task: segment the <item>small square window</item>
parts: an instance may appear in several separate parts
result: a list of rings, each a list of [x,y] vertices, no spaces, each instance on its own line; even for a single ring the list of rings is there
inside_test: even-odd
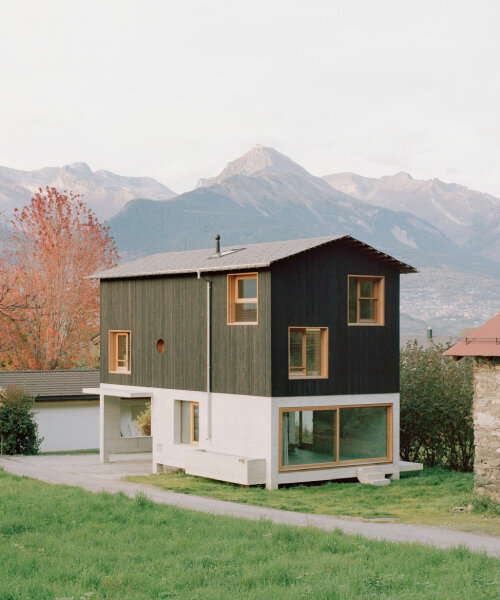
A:
[[[356,276],[349,275],[348,280],[348,323],[351,325],[384,325],[384,277]]]
[[[289,378],[326,378],[328,375],[328,328],[314,328],[292,327],[289,330]]]
[[[228,275],[228,324],[258,324],[258,277],[257,273]]]
[[[109,331],[109,372],[126,373],[130,373],[130,331]]]

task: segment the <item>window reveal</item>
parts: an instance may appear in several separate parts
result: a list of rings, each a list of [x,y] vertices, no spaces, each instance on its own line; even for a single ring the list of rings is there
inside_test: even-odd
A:
[[[289,330],[289,378],[313,377],[328,377],[328,328],[314,328],[292,327]]]
[[[349,275],[348,280],[348,324],[384,325],[384,277],[354,276]]]
[[[191,444],[195,445],[199,443],[199,402],[181,401],[181,443]]]
[[[130,373],[130,331],[109,331],[109,372],[126,373]]]
[[[248,274],[228,275],[228,324],[257,324],[258,320],[258,276],[256,272]]]

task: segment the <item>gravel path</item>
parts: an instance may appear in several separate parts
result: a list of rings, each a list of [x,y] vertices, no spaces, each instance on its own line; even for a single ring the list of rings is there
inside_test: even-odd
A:
[[[362,535],[368,538],[393,542],[414,542],[444,548],[463,546],[473,551],[484,552],[488,555],[500,558],[500,538],[433,527],[392,523],[376,523],[336,518],[330,516],[300,513],[231,502],[161,490],[153,486],[120,481],[126,475],[151,474],[151,455],[115,455],[110,463],[99,465],[97,454],[69,455],[0,457],[0,467],[13,474],[35,478],[48,483],[76,486],[92,492],[106,491],[111,493],[122,492],[133,498],[140,491],[155,502],[218,515],[224,515],[254,520],[267,520],[277,523],[299,526],[311,526],[330,531],[339,529],[348,534]]]

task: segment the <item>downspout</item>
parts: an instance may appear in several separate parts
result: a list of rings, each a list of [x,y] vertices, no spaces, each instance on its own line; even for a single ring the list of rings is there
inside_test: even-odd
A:
[[[212,408],[211,385],[211,311],[212,281],[201,277],[200,271],[197,271],[197,279],[206,281],[207,285],[206,290],[207,331],[206,332],[206,379],[207,409],[206,413],[207,415],[207,431],[206,440],[211,440],[212,436]]]

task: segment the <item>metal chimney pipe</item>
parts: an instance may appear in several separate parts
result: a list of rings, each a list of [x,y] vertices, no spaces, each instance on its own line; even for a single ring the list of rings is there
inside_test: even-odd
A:
[[[216,244],[215,248],[216,254],[220,254],[220,236],[218,233],[215,237]]]

